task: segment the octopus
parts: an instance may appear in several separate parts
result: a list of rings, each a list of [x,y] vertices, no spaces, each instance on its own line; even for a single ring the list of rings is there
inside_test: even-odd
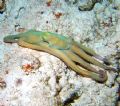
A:
[[[113,71],[117,70],[110,66],[110,61],[105,58],[99,55],[93,50],[77,42],[71,38],[69,37],[63,36],[63,35],[51,32],[45,32],[34,30],[28,30],[28,31],[14,35],[9,35],[5,37],[4,38],[4,42],[7,43],[16,43],[20,46],[27,48],[33,49],[34,50],[46,52],[57,57],[65,63],[68,67],[69,68],[73,70],[80,75],[86,77],[88,77],[98,82],[102,82],[101,83],[106,81],[108,77],[107,78],[107,74],[106,70],[108,71],[113,70]],[[94,68],[97,67],[99,68]]]

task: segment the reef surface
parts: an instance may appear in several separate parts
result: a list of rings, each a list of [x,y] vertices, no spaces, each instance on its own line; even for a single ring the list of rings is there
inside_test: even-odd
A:
[[[110,59],[112,63],[113,67],[116,67],[114,56],[116,52],[116,46],[120,47],[120,10],[120,4],[119,0],[57,0],[5,0],[5,9],[0,15],[0,30],[1,34],[0,39],[0,98],[0,105],[11,106],[27,106],[25,105],[34,106],[66,106],[70,105],[75,106],[115,106],[117,95],[118,84],[115,80],[117,73],[111,71],[107,72],[108,78],[107,82],[103,83],[99,83],[89,78],[82,77],[71,70],[59,59],[47,53],[37,51],[26,48],[22,48],[16,44],[6,44],[3,42],[3,38],[8,35],[21,33],[30,29],[35,29],[41,31],[48,31],[57,33],[71,37],[76,41],[81,43],[95,50],[97,53]],[[78,9],[83,6],[82,5],[86,6],[85,10]]]

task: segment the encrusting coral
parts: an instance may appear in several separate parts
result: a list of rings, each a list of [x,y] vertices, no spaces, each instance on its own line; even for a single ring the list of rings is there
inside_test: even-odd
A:
[[[79,74],[86,77],[89,77],[99,82],[103,82],[107,80],[107,75],[105,70],[115,70],[115,69],[109,66],[106,65],[110,63],[107,59],[106,59],[100,56],[94,51],[89,48],[86,47],[76,42],[72,39],[59,34],[54,33],[50,32],[44,32],[33,30],[29,30],[29,31],[22,33],[21,33],[17,35],[11,35],[7,36],[4,38],[4,42],[9,43],[19,43],[17,44],[23,47],[29,48],[40,51],[43,51],[53,55],[61,59],[66,65]],[[98,70],[91,66],[91,64],[92,64],[101,68],[103,69]],[[99,60],[101,61],[98,61]]]

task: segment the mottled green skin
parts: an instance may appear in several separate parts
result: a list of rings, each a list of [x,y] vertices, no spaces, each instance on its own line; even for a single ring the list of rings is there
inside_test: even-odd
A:
[[[17,34],[19,35],[12,36],[8,36],[4,38],[4,42],[8,42],[11,43],[18,42],[16,41],[20,38],[24,38],[24,42],[25,41],[29,43],[35,44],[37,45],[43,43],[43,42],[48,44],[49,46],[50,47],[63,50],[68,49],[71,47],[69,46],[71,41],[67,38],[64,36],[57,34],[49,32],[42,32],[33,30],[29,30],[28,32]],[[57,43],[58,41],[59,39],[59,43]]]
[[[4,42],[9,43],[19,43],[17,44],[23,47],[30,48],[36,50],[43,51],[51,54],[59,58],[63,61],[64,61],[67,66],[68,66],[76,72],[83,76],[92,78],[93,79],[99,82],[103,82],[107,80],[107,75],[105,71],[101,70],[97,70],[89,64],[91,64],[95,65],[103,69],[111,69],[109,70],[113,69],[109,67],[103,63],[95,59],[96,58],[101,60],[106,63],[108,63],[109,62],[97,54],[92,50],[91,49],[84,46],[80,44],[79,44],[70,38],[63,36],[59,34],[48,32],[44,32],[33,30],[29,30],[29,31],[22,33],[21,33],[17,35],[11,35],[7,36],[4,38]],[[81,68],[82,67],[84,68]]]

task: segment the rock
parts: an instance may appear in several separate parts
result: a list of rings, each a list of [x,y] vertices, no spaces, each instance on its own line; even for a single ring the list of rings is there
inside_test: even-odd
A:
[[[102,1],[100,0],[79,0],[79,4],[78,9],[81,11],[88,11],[92,10],[95,4],[96,3]]]
[[[114,0],[114,5],[116,9],[120,10],[120,0]]]
[[[0,0],[0,13],[3,13],[5,10],[5,0]]]
[[[0,87],[1,89],[6,88],[6,83],[2,77],[0,77]]]
[[[118,74],[112,71],[108,73],[107,72],[108,78],[108,79],[105,84],[106,86],[111,88],[114,84],[115,86],[115,79],[117,75]]]
[[[95,3],[102,1],[100,0],[66,0],[64,1],[71,5],[73,4],[74,6],[74,4],[79,7],[77,8],[81,11],[88,11],[92,10],[93,6],[94,8]]]
[[[68,2],[70,4],[75,4],[79,1],[77,0],[65,0],[65,2]]]
[[[24,72],[28,72],[26,73],[32,72],[36,70],[40,67],[41,63],[42,62],[38,61],[40,60],[35,57],[31,55],[25,54],[21,57],[20,61],[20,65]]]

